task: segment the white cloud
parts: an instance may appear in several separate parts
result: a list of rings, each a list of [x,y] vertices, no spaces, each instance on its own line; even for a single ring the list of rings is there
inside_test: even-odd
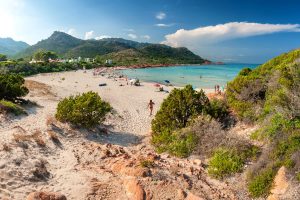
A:
[[[91,39],[93,38],[94,32],[92,29],[91,31],[89,31],[85,33],[85,37],[84,37],[86,40]]]
[[[162,20],[166,18],[166,13],[162,12],[160,12],[156,14],[156,18],[160,20]]]
[[[133,38],[131,39],[136,39],[137,37],[137,35],[135,34],[130,33],[129,35],[128,33],[128,37]]]
[[[141,36],[141,38],[148,40],[151,38],[149,35],[145,35]]]
[[[106,38],[113,38],[111,36],[105,35],[101,35],[94,38],[97,40],[100,40]]]
[[[67,32],[68,34],[74,36],[76,34],[76,30],[74,28],[70,28]]]
[[[170,24],[158,23],[159,24],[155,24],[155,26],[160,27],[170,27],[174,25],[175,24]]]
[[[163,43],[174,47],[185,46],[193,49],[200,45],[207,45],[216,43],[237,38],[242,38],[261,35],[270,34],[280,32],[300,32],[300,24],[263,24],[259,23],[237,22],[229,22],[231,23],[220,24],[213,26],[200,27],[195,29],[189,30],[181,29],[172,34],[166,35],[165,38],[166,40],[161,43]]]

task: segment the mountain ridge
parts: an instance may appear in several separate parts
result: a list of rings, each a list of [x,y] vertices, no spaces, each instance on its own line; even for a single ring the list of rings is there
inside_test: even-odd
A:
[[[120,52],[130,49],[133,51],[141,52],[143,57],[148,59],[141,59],[144,61],[149,63],[166,62],[173,64],[201,64],[208,60],[206,60],[195,54],[186,48],[183,47],[179,48],[175,48],[165,45],[161,44],[143,43],[135,41],[128,40],[121,38],[105,38],[98,40],[93,39],[87,40],[83,40],[72,36],[68,34],[63,32],[55,31],[51,36],[46,39],[40,41],[34,45],[31,46],[22,51],[15,56],[16,58],[27,57],[31,57],[36,51],[41,50],[53,51],[57,53],[60,57],[70,58],[75,57],[88,57],[90,58],[98,56],[107,57],[110,55],[113,60],[119,51]],[[126,55],[122,53],[117,56]],[[140,60],[139,57],[135,57],[135,59]],[[138,62],[134,62],[134,64],[139,64]]]
[[[0,38],[0,54],[4,54],[8,56],[11,56],[25,49],[30,46],[30,45],[22,41],[16,41],[9,37],[5,38]]]

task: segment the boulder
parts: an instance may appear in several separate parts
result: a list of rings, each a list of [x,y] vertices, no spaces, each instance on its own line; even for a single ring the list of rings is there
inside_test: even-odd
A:
[[[281,195],[285,194],[288,188],[289,184],[286,177],[286,169],[283,165],[278,171],[276,175],[273,183],[274,187],[273,188],[270,192],[271,192],[270,196],[268,196],[267,200],[278,200],[280,196]]]
[[[50,192],[44,192],[40,191],[42,192],[33,192],[28,195],[26,200],[67,200],[66,196],[65,196],[61,194]]]
[[[186,196],[185,200],[204,200],[204,199],[195,195],[191,193],[188,193],[187,198]]]
[[[145,196],[145,192],[141,186],[136,178],[130,178],[125,180],[124,181],[124,186],[128,199],[133,200],[142,200],[146,199]]]

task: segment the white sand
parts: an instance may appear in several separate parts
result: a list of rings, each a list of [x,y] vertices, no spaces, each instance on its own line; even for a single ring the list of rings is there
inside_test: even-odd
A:
[[[60,148],[51,142],[46,133],[48,128],[46,124],[47,118],[54,116],[56,107],[59,100],[70,95],[75,95],[83,92],[92,91],[98,92],[103,99],[111,104],[116,113],[110,116],[105,123],[111,125],[110,132],[107,136],[103,136],[105,142],[126,146],[136,143],[139,138],[149,136],[150,132],[151,122],[154,116],[149,116],[149,111],[147,108],[147,104],[151,98],[155,102],[154,111],[155,113],[158,109],[163,100],[169,93],[162,92],[158,92],[153,83],[142,83],[140,87],[127,85],[125,80],[115,80],[100,76],[93,76],[92,71],[82,72],[84,71],[70,72],[46,74],[42,74],[26,78],[27,80],[31,80],[43,83],[50,86],[52,92],[56,95],[38,95],[32,90],[26,98],[37,102],[40,107],[29,108],[29,116],[16,117],[6,120],[2,119],[0,129],[1,136],[0,141],[0,145],[7,144],[13,149],[10,152],[0,151],[0,199],[25,199],[29,192],[39,190],[46,190],[63,193],[70,199],[84,199],[90,187],[87,180],[96,177],[103,179],[107,179],[106,174],[101,174],[83,170],[78,170],[76,166],[77,161],[74,155],[75,151],[84,151],[80,145],[88,140],[79,136],[68,139],[68,137],[60,137],[62,144]],[[13,134],[22,132],[15,126],[21,126],[26,132],[26,134],[31,134],[36,130],[42,131],[47,147],[46,149],[41,149],[33,142],[29,142],[28,149],[19,147],[13,140]],[[52,177],[47,181],[34,182],[27,180],[32,174],[36,162],[43,158],[50,164],[47,168]],[[99,87],[99,83],[107,83],[107,86]],[[165,87],[165,90],[171,91],[174,87]],[[121,84],[126,86],[119,86]]]

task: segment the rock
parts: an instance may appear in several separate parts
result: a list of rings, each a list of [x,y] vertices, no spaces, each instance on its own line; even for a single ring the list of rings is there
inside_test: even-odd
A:
[[[275,175],[274,183],[274,187],[271,191],[272,194],[279,194],[277,195],[284,194],[286,192],[289,185],[287,181],[286,174],[286,169],[283,165],[278,171],[276,177]]]
[[[195,195],[191,193],[188,193],[187,198],[186,196],[185,200],[204,200],[204,199]]]
[[[138,177],[145,177],[150,175],[149,169],[145,168],[143,168],[140,166],[135,165],[133,162],[124,161],[120,161],[115,163],[111,166],[111,170],[115,173],[117,173],[123,175]]]
[[[202,165],[202,161],[199,159],[194,159],[193,161],[193,165],[194,164],[198,166],[201,166]]]
[[[28,195],[26,200],[67,200],[67,198],[63,195],[57,193],[47,192],[33,192]]]
[[[142,200],[146,199],[145,197],[145,193],[143,189],[136,178],[129,178],[131,179],[127,179],[124,181],[124,185],[127,197],[131,200]]]
[[[280,196],[281,195],[285,194],[286,190],[287,191],[289,184],[287,181],[286,174],[286,169],[283,165],[278,171],[273,183],[274,187],[273,188],[270,192],[272,193],[270,194],[272,195],[268,196],[267,200],[278,200]]]
[[[184,200],[187,195],[186,194],[183,190],[179,189],[177,191],[177,200]]]

